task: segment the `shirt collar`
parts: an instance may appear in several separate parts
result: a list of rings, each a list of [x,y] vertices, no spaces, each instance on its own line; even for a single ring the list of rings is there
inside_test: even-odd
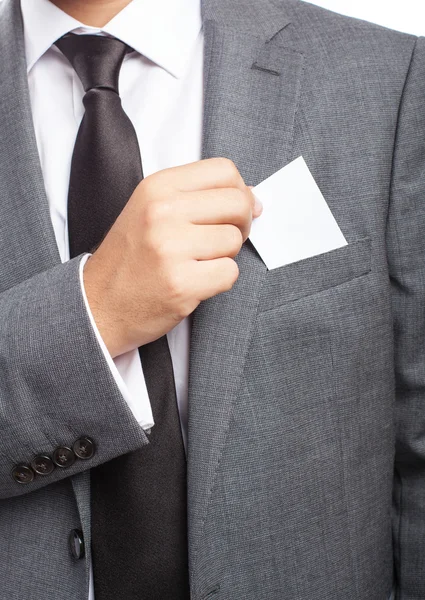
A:
[[[52,45],[62,36],[83,27],[85,31],[103,32],[119,39],[178,79],[183,75],[194,45],[202,26],[200,0],[134,0],[106,25],[101,30],[87,27],[61,10],[48,0],[21,0],[21,4],[24,26],[26,55],[28,72]]]

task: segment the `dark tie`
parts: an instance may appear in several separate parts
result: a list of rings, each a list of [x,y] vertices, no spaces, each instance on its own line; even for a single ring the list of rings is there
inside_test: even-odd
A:
[[[115,459],[92,470],[91,476],[92,542],[94,579],[96,600],[185,600],[189,598],[187,552],[186,462],[178,413],[172,364],[166,336],[139,349],[155,423],[149,438],[149,444],[138,451]],[[134,127],[122,108],[118,87],[120,69],[125,56],[131,49],[117,39],[90,35],[68,35],[55,43],[75,69],[83,85],[85,113],[79,129],[72,159],[68,204],[68,221],[71,257],[93,250],[102,240],[124,207],[143,176],[139,147]],[[117,430],[117,436],[126,434]]]

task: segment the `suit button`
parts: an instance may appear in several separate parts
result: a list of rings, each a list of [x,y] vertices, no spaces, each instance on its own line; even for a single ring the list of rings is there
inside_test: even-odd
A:
[[[70,448],[66,447],[59,447],[54,451],[53,456],[53,461],[58,467],[63,468],[68,468],[72,466],[75,461],[75,457],[74,453]]]
[[[72,557],[76,560],[82,559],[85,554],[85,550],[83,533],[79,529],[75,529],[70,532],[69,537],[69,545]]]
[[[54,471],[55,466],[53,462],[50,457],[44,455],[40,455],[35,457],[31,464],[32,468],[36,474],[43,476],[49,475]]]
[[[12,476],[15,481],[20,484],[27,484],[31,483],[34,479],[35,475],[33,471],[29,466],[24,464],[20,464],[15,466],[12,472]]]
[[[74,443],[73,448],[75,454],[78,458],[83,460],[87,460],[92,458],[95,452],[95,446],[93,441],[90,438],[84,437],[79,439]]]

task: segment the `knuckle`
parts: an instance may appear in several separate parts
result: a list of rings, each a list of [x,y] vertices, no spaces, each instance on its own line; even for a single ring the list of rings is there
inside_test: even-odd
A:
[[[190,298],[187,292],[187,286],[184,277],[176,273],[169,274],[168,280],[167,291],[171,308],[174,315],[181,320],[190,314],[191,308]]]
[[[240,181],[240,175],[238,170],[234,162],[228,158],[222,157],[217,158],[220,169],[225,172],[228,177],[233,181]]]
[[[232,160],[228,158],[222,156],[214,159],[222,168],[236,168]]]
[[[156,224],[157,220],[158,212],[158,208],[157,203],[154,199],[150,198],[145,204],[142,216],[143,225],[148,226],[146,227],[151,227]]]
[[[170,214],[172,213],[171,202],[167,200],[153,198],[150,201],[146,202],[144,213],[144,224],[150,227],[163,222],[167,220]]]
[[[230,226],[228,232],[229,240],[229,244],[232,250],[236,252],[237,253],[241,249],[243,242],[243,237],[242,232],[238,228],[234,226]]]
[[[239,276],[239,268],[237,264],[234,260],[229,258],[230,259],[226,259],[224,267],[226,274],[226,291],[230,291],[233,287],[237,280]]]
[[[175,273],[170,273],[168,277],[168,292],[169,296],[173,303],[177,302],[178,304],[185,296],[185,286],[183,285],[183,281],[181,277]]]
[[[252,217],[252,208],[250,200],[246,193],[238,189],[237,192],[237,198],[239,214],[245,223],[246,222],[250,221]]]
[[[161,236],[158,236],[151,240],[150,245],[155,254],[162,262],[167,260],[172,255],[173,251],[172,244],[166,239]]]
[[[144,179],[139,185],[140,190],[146,198],[151,199],[149,198],[155,197],[157,189],[156,179],[154,175],[150,175]]]

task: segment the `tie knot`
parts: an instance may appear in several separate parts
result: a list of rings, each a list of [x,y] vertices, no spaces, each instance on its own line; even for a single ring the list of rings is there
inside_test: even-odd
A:
[[[68,34],[57,41],[56,45],[73,66],[83,85],[85,92],[95,88],[103,88],[110,89],[119,94],[119,87],[118,83],[121,66],[125,55],[133,50],[119,39],[95,35],[82,35]]]

